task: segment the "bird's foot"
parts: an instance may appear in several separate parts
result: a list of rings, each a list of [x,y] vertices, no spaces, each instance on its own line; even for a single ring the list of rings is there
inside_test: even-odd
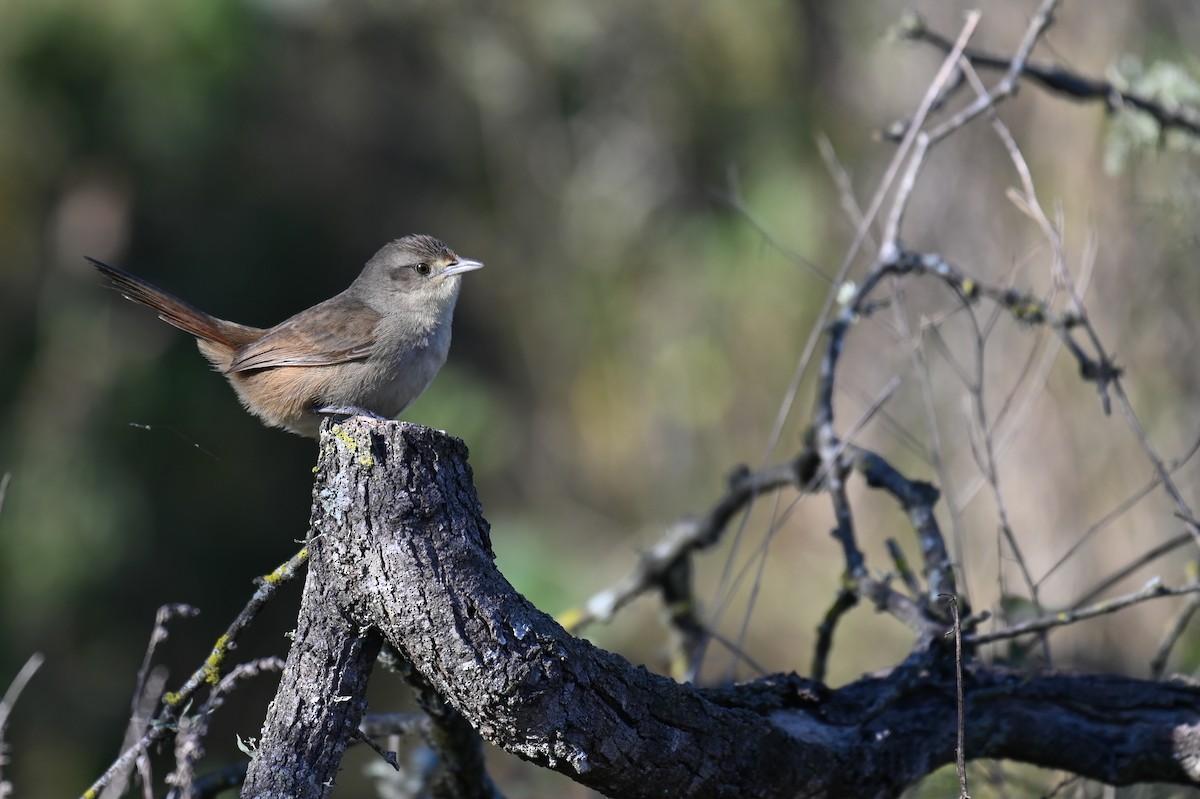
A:
[[[365,408],[356,406],[326,406],[315,409],[316,414],[345,418],[357,416],[363,416],[376,421],[390,421],[385,417]]]

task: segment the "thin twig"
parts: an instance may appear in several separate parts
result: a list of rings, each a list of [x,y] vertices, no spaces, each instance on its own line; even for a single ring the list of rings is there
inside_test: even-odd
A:
[[[12,476],[11,472],[5,472],[1,478],[0,476],[0,513],[2,513]]]
[[[976,376],[967,383],[976,412],[976,421],[982,440],[982,453],[977,456],[986,483],[991,486],[999,518],[999,528],[1021,573],[1032,601],[1038,613],[1042,612],[1037,583],[1033,578],[1012,528],[1003,496],[1000,490],[998,456],[993,424],[1001,419],[1007,409],[1011,393],[994,420],[990,419],[985,409],[984,376],[984,332],[980,330],[973,312],[969,312],[969,318],[976,331]],[[1037,200],[1031,172],[1013,136],[997,114],[994,105],[986,107],[986,115],[1009,155],[1021,180],[1025,192],[1024,203],[1037,220],[1053,250],[1055,273],[1065,271],[1062,243],[1058,230],[1049,223]],[[961,64],[963,73],[980,99],[988,98],[988,93],[969,63],[964,60]],[[1046,662],[1050,662],[1049,642],[1044,636],[1041,641]],[[1053,301],[1052,297],[1041,302],[1048,308]],[[1026,362],[1026,369],[1032,362],[1032,357],[1035,350],[1031,350],[1030,357]],[[989,332],[996,318],[994,314],[987,327]],[[1019,384],[1023,380],[1024,370],[1015,383]],[[1053,9],[1046,5],[1044,13],[1049,14]]]
[[[6,729],[9,717],[19,697],[29,682],[44,662],[45,658],[41,653],[35,653],[30,656],[9,685],[0,701],[0,740],[2,740],[4,730]]]
[[[1014,93],[1017,87],[1017,79],[1023,68],[1033,47],[1051,23],[1053,12],[1060,0],[1044,0],[1033,17],[1003,77],[991,91],[979,97],[948,120],[927,132],[916,133],[924,123],[924,116],[917,114],[906,131],[900,147],[915,138],[915,146],[904,178],[899,185],[885,231],[879,259],[886,262],[894,258],[893,250],[899,246],[899,233],[902,217],[919,173],[932,146]],[[942,71],[956,67],[967,42],[960,33],[943,64]]]
[[[429,719],[429,725],[421,728],[426,734],[426,740],[438,762],[426,775],[428,794],[437,797],[467,796],[500,799],[501,794],[485,768],[481,736],[455,707],[446,700],[421,672],[396,649],[389,644],[385,644],[380,653],[378,662],[387,669],[401,676],[413,691],[417,702]],[[360,728],[358,737],[366,738]]]
[[[250,761],[245,760],[199,777],[195,781],[193,788],[193,795],[195,799],[206,799],[244,784]]]
[[[1132,404],[1124,390],[1118,373],[1111,381],[1118,404],[1128,424],[1159,477],[1164,489],[1174,504],[1181,519],[1200,544],[1200,528],[1195,515],[1172,478],[1168,469],[1150,441],[1149,437],[1133,409]],[[1085,329],[1092,331],[1089,323]]]
[[[916,597],[920,595],[922,591],[910,564],[898,542],[894,538],[889,538],[884,542],[898,574],[904,583],[911,596]]]
[[[1123,500],[1099,520],[1089,527],[1043,575],[1039,580],[1039,584],[1044,582],[1075,555],[1074,554],[1096,535],[1125,513],[1156,488],[1162,480],[1156,473],[1145,485]],[[1168,472],[1173,474],[1187,464],[1200,448],[1200,438],[1197,438],[1185,453],[1171,462],[1168,467]],[[1076,605],[1086,604],[1112,584],[1106,581],[1098,588],[1092,589],[1076,602]],[[1152,559],[1180,544],[1167,542],[1168,549],[1161,553],[1152,555],[1147,559]],[[1136,569],[1146,561],[1141,561],[1132,567]],[[1129,572],[1123,572],[1117,580],[1123,578]],[[1186,536],[1191,537],[1190,531]]]
[[[1032,19],[1006,73],[994,90],[980,95],[974,102],[931,131],[921,131],[924,119],[961,55],[979,14],[968,17],[968,23],[949,52],[934,83],[939,89],[926,95],[922,108],[906,131],[902,148],[912,145],[907,167],[899,184],[887,219],[876,265],[851,302],[847,303],[829,330],[830,341],[821,369],[821,385],[813,421],[823,462],[827,460],[828,442],[836,439],[832,431],[832,394],[833,372],[842,345],[841,338],[853,317],[865,304],[866,297],[881,276],[895,271],[905,259],[900,244],[900,227],[919,174],[933,145],[963,126],[980,113],[994,114],[995,104],[1015,91],[1018,76],[1035,44],[1050,24],[1058,0],[1044,0]],[[998,491],[994,449],[988,424],[982,406],[982,381],[975,381],[977,410],[982,421],[988,467],[986,471],[995,491],[1003,529],[1007,531],[1011,549],[1021,565],[1031,591],[1036,591],[1006,518],[1004,504]],[[837,505],[837,493],[831,487],[839,537],[853,535]],[[964,298],[975,296],[965,285]],[[981,356],[976,364],[982,368]],[[847,557],[854,554],[847,548]]]
[[[359,728],[364,735],[375,737],[398,735],[428,734],[431,722],[427,714],[418,712],[392,712],[388,713],[373,713],[365,714],[360,722]]]
[[[135,712],[141,697],[144,693],[143,685],[150,668],[156,648],[168,638],[168,623],[177,618],[193,618],[200,614],[200,610],[185,603],[162,605],[156,612],[155,620],[137,676],[135,691],[131,703],[131,713]]]
[[[896,301],[896,317],[900,331],[911,358],[921,392],[922,405],[926,419],[926,426],[930,440],[927,452],[939,485],[947,496],[946,506],[950,517],[951,533],[957,558],[960,563],[966,560],[966,537],[959,504],[951,499],[954,494],[954,482],[944,454],[944,449],[934,401],[933,381],[924,349],[914,335],[908,320],[906,297],[902,281],[894,275],[891,280]]]
[[[898,148],[897,156],[904,154],[907,158],[910,147],[912,152],[907,169],[897,188],[891,211],[885,223],[879,258],[882,262],[891,260],[891,250],[898,246],[901,221],[916,180],[916,176],[925,160],[925,155],[933,142],[921,129],[943,88],[954,73],[959,59],[981,17],[981,13],[976,10],[968,13],[962,30],[940,66]],[[893,160],[897,172],[890,174],[888,178],[894,178],[899,169],[899,163]]]
[[[147,661],[144,672],[139,672],[136,691],[131,703],[130,717],[120,751],[125,750],[144,735],[153,718],[167,680],[167,668],[160,666],[151,668]],[[100,794],[100,799],[117,799],[125,794],[132,774],[136,768],[144,791],[153,791],[153,781],[150,762],[147,752],[143,751],[128,764],[124,772],[116,774]]]
[[[769,436],[763,462],[768,463],[777,445],[785,422],[794,403],[803,376],[807,371],[822,330],[838,298],[838,292],[884,201],[911,146],[914,133],[910,133],[898,148],[857,229],[853,240],[842,261],[831,289],[826,295],[821,311],[800,357]],[[853,530],[849,525],[848,504],[842,501],[840,479],[834,467],[840,444],[832,426],[832,396],[822,390],[812,425],[816,433],[817,450],[827,475],[824,479],[826,489],[834,500],[839,519],[836,529],[847,559],[848,571],[856,580],[866,577],[865,566],[854,542]],[[918,118],[924,118],[953,71],[954,57],[948,57],[923,99],[917,113]],[[821,368],[823,385],[831,391],[833,367],[841,344],[840,336],[831,332],[829,345]],[[752,500],[743,513],[743,523],[718,585],[718,596],[723,595]],[[978,22],[980,15],[974,12],[969,14],[960,39],[964,46]],[[849,321],[844,307],[834,325],[844,330]],[[868,289],[858,291],[858,297],[866,297]],[[862,311],[863,305],[856,302],[854,312]]]
[[[831,283],[831,278],[820,266],[788,246],[779,238],[747,203],[740,194],[732,190],[718,195],[718,199],[743,216],[758,232],[769,246],[793,262],[801,265],[817,277],[827,284]]]
[[[1120,89],[1110,81],[1083,76],[1063,68],[1036,64],[1024,64],[1021,74],[1046,89],[1078,100],[1101,102],[1110,110],[1132,107],[1149,114],[1164,129],[1177,129],[1200,136],[1200,112],[1193,108],[1179,104],[1167,105],[1157,100]],[[950,41],[925,27],[919,17],[911,16],[900,28],[901,34],[907,38],[932,44],[946,52],[953,45]],[[1011,62],[1007,59],[967,48],[962,55],[975,67],[986,69],[1007,69]],[[888,130],[888,136],[898,138],[904,128],[897,126]]]
[[[980,437],[977,443],[973,434],[970,439],[971,449],[978,467],[991,491],[998,520],[998,528],[1001,539],[1008,547],[1009,553],[1016,564],[1037,614],[1041,615],[1043,611],[1037,587],[1017,537],[1012,527],[1004,495],[1001,490],[999,469],[994,444],[993,432],[986,406],[985,381],[985,335],[973,310],[969,308],[967,316],[974,332],[975,360],[975,373],[966,383],[974,415],[974,427],[968,427],[969,431]],[[997,566],[1000,594],[1006,593],[1004,585],[1003,552],[998,552]],[[1046,664],[1050,665],[1051,657],[1048,639],[1042,636],[1041,642]],[[1003,549],[998,541],[997,550]]]
[[[859,602],[857,592],[843,588],[837,592],[834,602],[824,615],[818,627],[811,670],[811,679],[823,683],[826,677],[828,660],[832,650],[833,635],[841,618]]]
[[[960,799],[970,799],[967,780],[965,753],[965,706],[963,681],[962,636],[957,599],[953,594],[942,595],[949,606],[953,623],[952,632],[955,642],[957,725],[956,764],[960,787]]]
[[[270,656],[238,664],[214,686],[207,699],[194,714],[187,714],[179,721],[175,749],[175,770],[168,780],[174,787],[167,799],[195,799],[197,794],[196,785],[195,765],[205,754],[203,742],[214,714],[223,705],[228,694],[241,683],[265,672],[282,672],[285,664],[282,658]]]
[[[354,736],[370,748],[396,772],[401,771],[397,756],[397,752],[393,751],[385,750],[371,737],[365,734],[361,728],[356,728],[354,732]]]
[[[1188,595],[1200,592],[1200,583],[1193,583],[1177,588],[1171,588],[1164,585],[1159,577],[1155,577],[1142,589],[1135,593],[1105,601],[1089,607],[1076,610],[1066,611],[1050,616],[1041,617],[1000,630],[986,633],[969,633],[966,637],[969,644],[978,645],[1012,638],[1031,633],[1037,633],[1091,618],[1112,613],[1148,600],[1165,597]]]
[[[729,639],[716,630],[705,628],[704,633],[705,640],[710,639],[719,644],[732,654],[736,662],[745,664],[760,677],[765,676],[770,673],[766,666],[753,657],[737,642]],[[693,681],[695,677],[694,670],[691,674]]]
[[[657,584],[678,559],[715,544],[731,519],[759,494],[787,486],[802,487],[810,478],[815,469],[815,454],[806,450],[792,460],[752,474],[743,467],[730,476],[728,492],[704,515],[679,521],[648,551],[643,553],[631,573],[614,586],[593,595],[582,608],[562,614],[559,620],[564,627],[574,633],[597,621],[608,621],[622,607]]]
[[[1096,383],[1105,414],[1109,413],[1108,389],[1111,385],[1128,424],[1162,481],[1163,486],[1190,531],[1200,544],[1200,524],[1167,470],[1163,461],[1154,448],[1123,389],[1120,369],[1113,364],[1088,316],[1086,309],[1061,256],[1061,239],[1056,235],[1050,235],[1051,240],[1056,244],[1056,275],[1067,290],[1074,304],[1075,324],[1083,328],[1097,357],[1093,360],[1084,355],[1079,346],[1069,335],[1069,327],[1058,331],[1064,342],[1080,363],[1082,377]],[[1051,231],[1055,229],[1037,204],[1028,169],[1019,157],[1016,162],[1026,188],[1026,199],[1046,230]],[[1051,13],[1055,4],[1051,0],[1045,0],[1042,8]],[[1006,78],[1012,76],[1011,69]]]
[[[883,204],[910,149],[915,134],[911,133],[906,135],[897,148],[863,216],[862,220],[833,280],[833,286],[826,296],[816,322],[807,340],[782,401],[770,434],[763,459],[764,464],[769,462],[775,450],[784,425],[797,396],[803,377],[807,372],[822,332],[837,299],[838,288],[844,281]],[[954,59],[947,57],[919,106],[915,117],[922,120],[929,110],[951,72]],[[978,22],[979,12],[968,13],[960,39],[965,42],[969,38]]]
[[[274,595],[280,586],[294,578],[310,556],[308,549],[304,548],[269,574],[258,579],[259,586],[238,615],[218,639],[205,663],[195,671],[178,691],[168,692],[163,699],[163,705],[158,715],[138,741],[127,748],[82,795],[82,799],[94,799],[109,782],[152,744],[164,738],[173,731],[178,721],[180,711],[188,704],[199,689],[207,684],[216,685],[220,679],[220,669],[228,653],[236,644],[237,639]]]
[[[32,678],[44,662],[44,655],[35,652],[27,660],[10,683],[0,701],[0,798],[10,795],[12,791],[12,784],[3,779],[3,768],[7,763],[7,745],[5,741],[9,716],[21,694]],[[0,480],[0,500],[7,483],[7,474],[4,480]]]
[[[176,618],[193,618],[200,613],[198,609],[186,604],[167,604],[158,609],[143,659],[138,671],[131,703],[130,717],[120,751],[126,751],[144,736],[152,720],[166,681],[166,669],[151,669],[156,648],[168,638],[168,624]],[[152,785],[149,760],[144,751],[126,765],[126,772],[115,774],[101,793],[101,799],[120,796],[124,793],[131,772],[136,767],[141,777],[144,789],[150,789]]]
[[[1194,614],[1200,609],[1200,594],[1193,594],[1178,613],[1157,647],[1156,652],[1150,663],[1150,673],[1151,679],[1160,680],[1165,672],[1168,658],[1175,645],[1182,636]]]
[[[841,489],[841,471],[848,471],[848,467],[840,463],[843,454],[865,425],[873,419],[900,385],[900,376],[893,376],[847,434],[845,439],[835,443],[830,452],[822,454],[823,466],[804,488],[807,491],[821,485],[832,495]],[[737,639],[737,646],[739,650],[743,647],[762,572],[765,567],[768,545],[785,519],[775,514],[765,540],[756,555],[758,572]],[[852,526],[839,526],[834,535],[843,543],[843,550],[850,559],[857,553]],[[855,569],[848,559],[847,571],[848,579],[858,587],[866,572]],[[792,503],[785,513],[785,518],[795,508],[796,504]],[[849,505],[847,501],[846,510],[848,515]],[[834,502],[837,507],[838,501],[835,497]]]
[[[850,177],[842,165],[832,144],[826,135],[819,133],[816,137],[818,152],[834,182],[843,211],[848,218],[854,230],[862,229],[864,221],[864,214],[855,197]],[[873,241],[868,229],[868,233],[864,241],[866,245],[874,249],[876,245]]]
[[[1151,549],[1135,560],[1099,582],[1072,603],[1072,608],[1077,608],[1087,605],[1109,589],[1149,563],[1195,540],[1190,531],[1185,531]]]

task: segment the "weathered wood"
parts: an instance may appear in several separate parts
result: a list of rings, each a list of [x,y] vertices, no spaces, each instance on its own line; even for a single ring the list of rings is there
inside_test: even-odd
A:
[[[490,742],[612,796],[779,797],[890,797],[953,758],[956,716],[953,663],[935,648],[924,661],[832,691],[794,676],[777,676],[744,686],[706,690],[676,683],[570,635],[513,589],[495,568],[489,537],[462,441],[418,425],[354,419],[325,427],[315,485],[309,573],[295,644],[243,796],[326,797],[341,754],[362,712],[367,675],[382,638]],[[1200,692],[1191,686],[1145,682],[1121,677],[1030,673],[970,664],[966,670],[967,757],[1003,757],[1070,770],[1117,785],[1141,781],[1192,783],[1200,760]]]

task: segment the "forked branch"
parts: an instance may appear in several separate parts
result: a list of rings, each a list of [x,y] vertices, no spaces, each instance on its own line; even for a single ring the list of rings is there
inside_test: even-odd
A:
[[[516,592],[495,568],[489,537],[462,442],[422,426],[352,419],[331,435],[327,421],[315,487],[304,617],[243,795],[327,797],[341,751],[357,727],[373,651],[384,639],[488,741],[612,796],[890,797],[954,757],[957,708],[953,660],[934,648],[886,674],[873,676],[836,691],[792,675],[779,675],[725,689],[701,689],[652,674],[570,635]],[[1200,692],[1192,687],[1115,677],[1006,671],[975,663],[965,667],[966,751],[970,757],[1003,757],[1073,771],[1112,784],[1152,781],[1192,784],[1188,763],[1200,762]]]

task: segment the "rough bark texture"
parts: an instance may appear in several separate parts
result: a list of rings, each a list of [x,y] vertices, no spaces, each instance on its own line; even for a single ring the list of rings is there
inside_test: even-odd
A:
[[[782,797],[890,797],[953,757],[956,715],[953,664],[941,651],[833,692],[794,676],[777,676],[744,686],[705,690],[673,682],[571,636],[512,589],[496,569],[463,442],[417,425],[356,420],[325,426],[315,487],[309,573],[298,635],[243,796],[326,796],[344,746],[362,711],[367,672],[382,636],[489,741],[613,796]],[[1073,771],[1114,784],[1151,781],[1191,784],[1200,772],[1200,693],[1194,687],[1103,676],[1009,672],[973,663],[966,674],[968,757],[1008,758]]]
[[[295,637],[275,698],[268,711],[262,744],[250,764],[242,795],[264,799],[315,799],[326,795],[337,774],[343,752],[354,735],[366,706],[365,694],[371,670],[382,643],[378,631],[357,625],[341,606],[346,594],[343,575],[330,568],[309,568]]]

